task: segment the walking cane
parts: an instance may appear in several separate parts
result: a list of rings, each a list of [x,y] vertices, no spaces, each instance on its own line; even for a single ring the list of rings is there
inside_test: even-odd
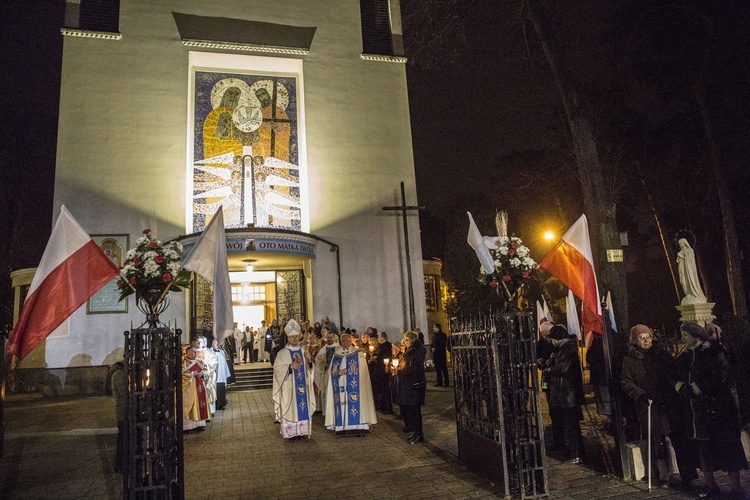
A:
[[[648,442],[647,446],[648,456],[648,489],[651,493],[652,486],[651,479],[652,481],[651,473],[652,475],[651,462],[652,458],[651,453],[651,435],[652,431],[651,426],[651,412],[652,400],[648,399]]]

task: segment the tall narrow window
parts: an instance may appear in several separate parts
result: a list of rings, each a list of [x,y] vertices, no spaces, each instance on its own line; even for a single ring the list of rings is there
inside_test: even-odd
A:
[[[438,311],[440,304],[439,277],[432,275],[424,275],[426,309],[429,311]]]
[[[79,29],[85,30],[115,33],[119,33],[119,16],[120,0],[81,0],[80,5]]]
[[[388,0],[360,0],[362,33],[363,43],[363,53],[374,55],[393,55],[392,38],[390,19],[389,5]]]

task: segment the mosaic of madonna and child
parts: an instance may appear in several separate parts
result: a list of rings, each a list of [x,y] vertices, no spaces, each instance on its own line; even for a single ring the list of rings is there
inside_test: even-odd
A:
[[[236,74],[195,71],[195,95],[192,221],[194,232],[202,231],[219,206],[223,206],[225,225],[229,228],[246,226],[283,228],[299,230],[301,224],[298,146],[297,105],[297,83],[294,77]]]

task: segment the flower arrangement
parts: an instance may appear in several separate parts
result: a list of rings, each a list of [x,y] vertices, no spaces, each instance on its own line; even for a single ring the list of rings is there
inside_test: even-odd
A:
[[[180,263],[182,252],[182,245],[176,241],[164,243],[154,238],[150,229],[145,229],[142,237],[138,238],[135,247],[127,251],[126,257],[120,270],[120,278],[117,285],[120,290],[120,300],[134,293],[139,297],[146,288],[167,285],[172,291],[180,291],[189,284],[190,272],[182,270]]]
[[[482,267],[478,280],[482,283],[496,289],[499,296],[501,291],[507,302],[514,300],[526,281],[536,279],[538,265],[530,256],[530,251],[522,242],[520,238],[513,236],[508,236],[507,229],[507,212],[501,210],[496,216],[497,237],[482,237],[482,244],[488,251],[493,261],[494,272],[488,272]]]
[[[506,283],[514,282],[518,284],[523,284],[524,280],[531,279],[533,274],[537,269],[538,264],[529,256],[530,250],[522,244],[522,240],[517,237],[499,236],[484,238],[484,243],[493,259],[495,270],[491,273],[487,273],[482,269],[479,278],[480,282],[494,288],[500,283]]]

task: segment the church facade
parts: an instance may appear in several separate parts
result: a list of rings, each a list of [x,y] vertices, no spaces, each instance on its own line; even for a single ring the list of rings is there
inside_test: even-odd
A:
[[[372,325],[397,337],[412,325],[427,328],[418,218],[414,212],[407,215],[413,304],[410,300],[403,222],[400,211],[383,211],[384,206],[402,205],[400,182],[404,181],[407,205],[416,205],[416,190],[398,0],[327,1],[275,0],[81,0],[66,6],[54,201],[56,219],[63,204],[117,264],[146,228],[163,241],[177,239],[189,250],[218,208],[223,206],[235,319],[241,326],[260,326],[260,320],[287,317],[317,321],[326,316],[338,324],[357,329]],[[123,345],[123,332],[145,322],[132,296],[119,303],[113,282],[79,309],[19,366],[52,370],[105,366],[114,361]],[[198,279],[188,291],[171,294],[171,305],[160,317],[190,335],[211,330],[211,285]]]

